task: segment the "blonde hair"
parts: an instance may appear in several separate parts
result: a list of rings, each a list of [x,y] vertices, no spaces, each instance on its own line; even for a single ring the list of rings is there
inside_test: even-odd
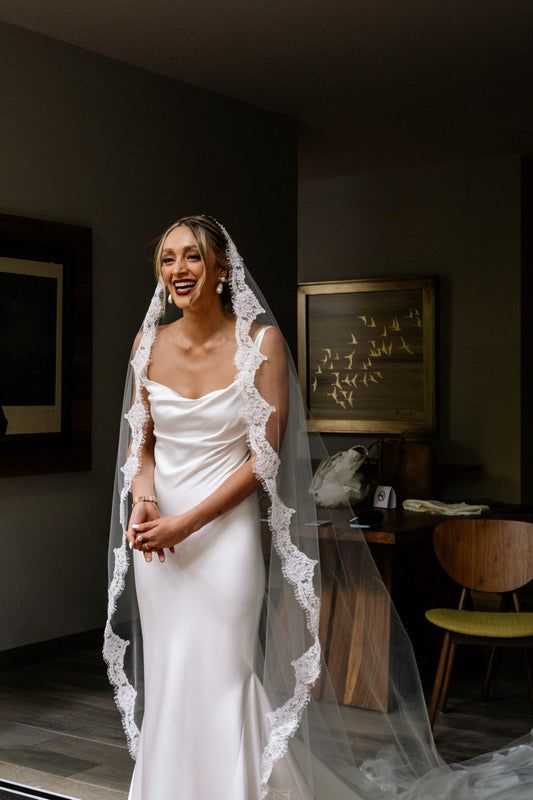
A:
[[[216,266],[223,267],[226,271],[226,276],[229,276],[229,264],[226,251],[226,241],[223,233],[214,218],[204,215],[192,215],[181,218],[172,224],[163,232],[156,245],[154,256],[154,268],[156,279],[162,283],[162,254],[167,236],[175,229],[180,226],[185,226],[190,230],[194,237],[204,265],[204,271],[190,295],[190,305],[194,304],[199,296],[205,283],[207,266],[209,262],[211,253],[214,257]],[[220,296],[224,306],[230,309],[231,303],[228,283],[224,283],[224,287]]]

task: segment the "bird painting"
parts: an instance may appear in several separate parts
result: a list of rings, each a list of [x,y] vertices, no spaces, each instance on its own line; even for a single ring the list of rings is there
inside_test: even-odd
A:
[[[400,338],[402,343],[399,347],[398,349],[400,350],[404,350],[411,355],[413,355],[413,351],[405,341],[404,337],[402,335]]]
[[[419,348],[420,336],[415,330],[422,327],[422,314],[414,304],[406,305],[394,311],[394,307],[387,310],[376,307],[373,315],[368,307],[366,312],[352,317],[355,330],[347,331],[343,338],[330,339],[331,346],[320,347],[315,368],[311,371],[310,388],[314,402],[320,403],[324,397],[330,398],[336,409],[341,409],[348,414],[356,406],[355,397],[362,400],[361,386],[370,393],[367,403],[372,402],[372,392],[377,392],[376,401],[381,402],[381,390],[376,388],[382,382],[387,385],[399,379],[397,373],[393,372],[394,354],[403,353],[403,358],[413,357]],[[360,337],[363,326],[373,338]],[[319,375],[332,375],[327,386]],[[380,370],[375,368],[375,359],[379,359]],[[408,328],[411,332],[406,338],[406,332]],[[359,343],[365,341],[366,346]]]
[[[352,370],[353,358],[355,354],[356,350],[354,350],[349,354],[344,356],[344,357],[348,362],[346,369],[350,371]]]
[[[338,402],[337,394],[337,390],[336,386],[333,386],[332,391],[333,392],[328,392],[326,396],[331,397],[336,401],[334,402]]]
[[[342,388],[339,378],[339,372],[333,372],[333,375],[336,376],[336,379],[333,385],[334,386],[341,390]]]

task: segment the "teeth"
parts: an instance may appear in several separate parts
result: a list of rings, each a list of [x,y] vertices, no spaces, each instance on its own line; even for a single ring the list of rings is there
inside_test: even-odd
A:
[[[175,288],[187,288],[195,285],[195,281],[185,281],[183,282],[174,282],[173,284]]]

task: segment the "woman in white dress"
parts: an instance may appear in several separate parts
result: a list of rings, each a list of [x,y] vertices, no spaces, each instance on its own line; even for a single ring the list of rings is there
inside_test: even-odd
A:
[[[235,370],[235,317],[224,306],[221,298],[227,271],[216,265],[213,251],[206,248],[207,264],[191,229],[183,224],[172,229],[163,242],[161,275],[171,300],[183,313],[182,318],[164,327],[152,349],[151,362],[144,384],[152,415],[142,451],[141,467],[133,482],[134,505],[127,536],[135,549],[135,577],[144,642],[145,708],[139,750],[130,796],[131,800],[173,800],[183,798],[243,800],[257,795],[259,786],[260,743],[255,728],[259,720],[257,679],[253,672],[257,631],[264,592],[265,580],[256,489],[258,484],[247,443],[245,427],[238,414],[238,394]],[[267,357],[259,370],[273,375],[269,380],[286,385],[286,357],[277,329],[264,327],[253,331],[254,344]],[[284,408],[277,408],[271,422],[282,429]]]
[[[289,713],[283,713],[276,727],[267,716],[274,710],[255,668],[259,665],[268,682],[263,649],[275,624],[274,589],[270,595],[271,621],[265,623],[259,645],[260,616],[265,603],[266,580],[257,491],[263,480],[266,488],[287,424],[289,375],[285,342],[276,326],[243,319],[255,309],[253,296],[239,315],[232,310],[232,299],[247,292],[228,289],[229,260],[223,231],[211,217],[191,217],[177,222],[162,235],[156,254],[156,274],[169,305],[182,314],[170,324],[145,323],[134,343],[132,354],[133,373],[127,378],[127,403],[131,437],[126,458],[119,456],[120,472],[125,473],[116,505],[122,520],[128,494],[133,502],[125,536],[133,552],[134,584],[128,589],[140,631],[131,630],[127,613],[126,636],[118,636],[116,604],[128,591],[123,582],[133,580],[121,547],[112,550],[109,618],[104,652],[136,764],[129,794],[129,800],[248,800],[263,797],[309,800],[312,796],[301,771],[285,744],[305,703],[310,677],[300,676],[295,683],[291,665],[287,691],[278,669],[276,703],[291,702]],[[296,604],[300,617],[318,600],[311,585],[296,576],[304,591]],[[248,393],[256,443],[243,414],[242,399]],[[302,564],[316,564],[287,540],[284,546]],[[135,642],[131,676],[123,662],[132,638]],[[137,712],[139,687],[144,695],[142,713]],[[304,642],[295,641],[299,657],[304,653]],[[269,558],[271,580],[277,569]],[[233,284],[240,279],[238,266],[233,275]],[[139,732],[135,716],[143,720]],[[316,641],[318,619],[313,621]]]
[[[320,552],[315,503],[308,491],[311,475],[308,434],[296,371],[274,319],[223,225],[203,214],[180,219],[162,234],[155,256],[157,287],[134,345],[126,379],[111,525],[108,617],[103,651],[135,766],[128,800],[431,800],[482,798],[524,800],[533,796],[533,750],[530,737],[508,751],[490,755],[471,764],[448,767],[436,753],[412,648],[360,533],[336,535],[334,517],[329,517]],[[332,684],[324,661],[337,665],[329,646],[331,612],[335,606],[335,636],[351,643],[357,670],[342,679],[356,686],[372,711],[343,707],[338,703],[339,674]],[[260,486],[267,500],[270,543],[263,549],[257,490]],[[180,318],[162,325],[165,309],[179,310]],[[329,587],[322,613],[319,597],[322,584]],[[383,647],[383,622],[390,628],[389,647]],[[355,606],[343,606],[345,597],[356,598]],[[384,615],[377,631],[374,610]]]

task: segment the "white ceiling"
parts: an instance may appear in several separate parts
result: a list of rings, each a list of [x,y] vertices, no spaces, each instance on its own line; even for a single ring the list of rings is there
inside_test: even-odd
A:
[[[301,120],[300,173],[303,178],[375,169],[399,163],[490,154],[533,151],[533,0],[233,0],[200,2],[169,0],[0,0],[0,19],[129,63]]]

